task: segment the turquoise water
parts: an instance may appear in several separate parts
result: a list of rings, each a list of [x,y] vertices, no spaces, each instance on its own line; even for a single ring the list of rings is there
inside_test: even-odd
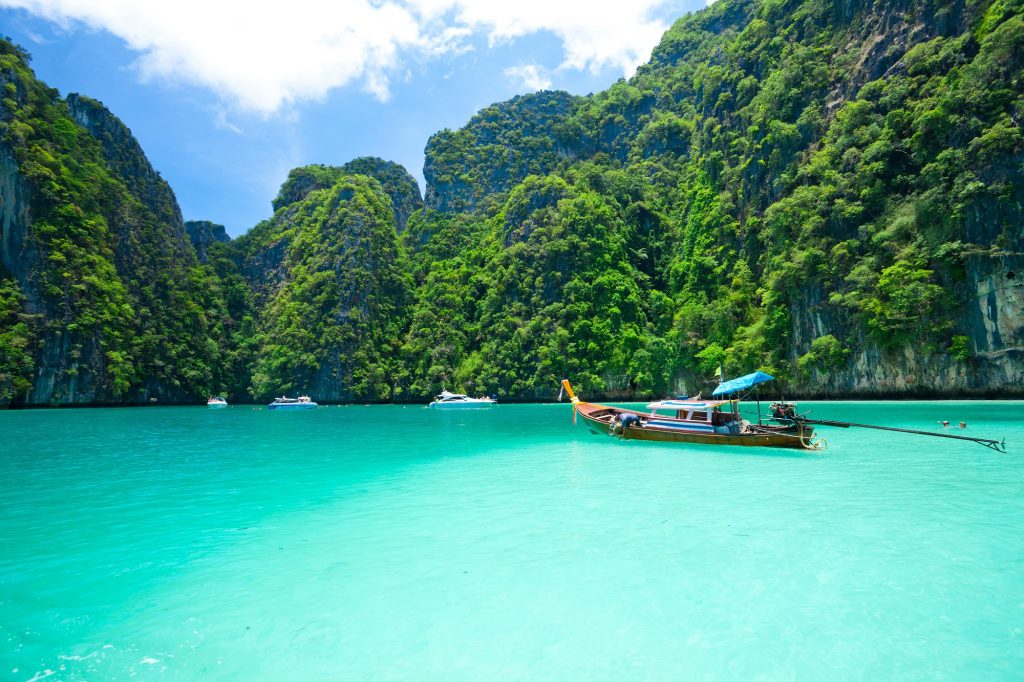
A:
[[[967,420],[970,434],[1007,438],[1009,455],[968,443],[864,430],[821,429],[832,445],[825,453],[620,442],[571,425],[567,405],[510,405],[465,412],[394,406],[328,407],[315,412],[275,413],[247,406],[0,412],[0,679],[448,680],[911,679],[1021,679],[1024,666],[1024,403],[804,403],[814,416],[937,430],[937,419]]]

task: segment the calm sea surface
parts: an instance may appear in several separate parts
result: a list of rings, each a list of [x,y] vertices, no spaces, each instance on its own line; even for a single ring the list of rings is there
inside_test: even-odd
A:
[[[1009,455],[946,439],[821,427],[832,447],[821,455],[794,451],[627,443],[571,426],[568,405],[505,405],[481,411],[434,411],[414,406],[326,407],[314,412],[274,413],[255,407],[103,409],[0,412],[0,679],[447,680],[915,679],[991,680],[1024,678],[1024,403],[983,402],[803,403],[813,416],[940,431],[936,420],[968,421],[968,434],[1007,439]]]

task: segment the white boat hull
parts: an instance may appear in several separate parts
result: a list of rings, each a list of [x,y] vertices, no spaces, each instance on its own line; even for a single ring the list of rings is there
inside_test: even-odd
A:
[[[496,401],[471,400],[473,401],[455,401],[441,402],[435,401],[428,404],[428,407],[439,409],[454,409],[481,408],[492,407],[497,405]]]

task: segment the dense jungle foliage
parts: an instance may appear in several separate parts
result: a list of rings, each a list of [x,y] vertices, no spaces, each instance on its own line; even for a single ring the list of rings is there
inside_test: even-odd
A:
[[[254,339],[254,360],[251,394],[263,398],[279,393],[306,392],[312,385],[335,400],[392,400],[395,379],[403,362],[398,352],[402,334],[407,325],[407,301],[411,296],[411,282],[404,252],[399,245],[393,202],[378,180],[367,176],[341,173],[327,187],[302,193],[292,204],[281,204],[273,219],[240,245],[256,258],[279,244],[286,244],[279,266],[286,284],[267,294]],[[291,173],[290,181],[301,173]]]
[[[27,390],[35,359],[48,348],[60,349],[59,386],[92,386],[79,400],[141,401],[155,394],[178,401],[208,392],[227,378],[223,357],[228,350],[222,323],[226,317],[218,279],[200,267],[183,231],[179,209],[171,191],[149,165],[126,128],[97,103],[85,98],[60,99],[57,92],[37,81],[28,66],[28,55],[8,42],[0,41],[0,147],[16,164],[20,179],[28,188],[27,206],[16,205],[16,196],[6,196],[8,214],[20,212],[30,216],[25,234],[15,235],[13,223],[6,230],[4,270],[21,270],[19,278],[5,277],[0,295],[4,343],[0,358],[0,402]]]
[[[908,351],[962,364],[994,349],[963,312],[977,296],[976,281],[1024,254],[1024,158],[1020,128],[1024,110],[1024,0],[720,0],[676,22],[635,76],[587,98],[545,91],[486,107],[460,129],[439,131],[426,144],[425,201],[405,168],[376,159],[294,169],[273,203],[274,216],[233,242],[204,244],[202,265],[180,253],[162,195],[137,188],[110,151],[110,122],[98,127],[29,77],[23,54],[8,44],[3,55],[3,135],[34,190],[32,242],[46,264],[37,275],[43,304],[36,304],[21,279],[0,272],[0,391],[24,391],[47,328],[99,340],[109,395],[129,398],[147,378],[177,383],[195,397],[213,389],[241,399],[307,391],[322,400],[422,400],[442,387],[526,399],[554,397],[561,377],[570,375],[589,396],[638,396],[702,390],[719,366],[730,375],[762,369],[799,388],[821,372],[839,372],[857,357]]]
[[[849,355],[868,346],[948,354],[952,362],[965,362],[974,354],[963,321],[966,264],[1021,255],[1023,190],[1020,123],[1024,110],[1024,22],[1019,1],[924,2],[724,1],[677,21],[636,76],[586,99],[544,92],[507,102],[506,124],[525,108],[546,112],[547,147],[535,141],[536,130],[502,134],[502,156],[514,159],[532,149],[560,149],[557,164],[542,152],[527,177],[518,163],[494,183],[493,113],[482,112],[461,131],[436,134],[428,147],[428,183],[432,157],[444,159],[445,176],[474,180],[433,201],[438,206],[477,206],[481,182],[490,187],[492,205],[458,218],[442,213],[425,213],[413,226],[428,253],[409,351],[420,356],[410,387],[417,393],[441,380],[489,391],[508,387],[516,395],[546,396],[560,374],[581,377],[589,391],[666,394],[685,376],[695,392],[721,363],[730,375],[761,369],[797,382],[811,371],[842,367]],[[792,311],[800,301],[829,323],[829,332],[794,344]],[[443,347],[415,341],[442,338],[447,325],[458,330]],[[464,305],[436,309],[437,291]]]

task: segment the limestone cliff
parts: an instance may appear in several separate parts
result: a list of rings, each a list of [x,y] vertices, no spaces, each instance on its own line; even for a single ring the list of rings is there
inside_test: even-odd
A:
[[[488,107],[460,130],[437,133],[428,144],[426,204],[438,211],[416,225],[423,252],[442,253],[456,212],[483,237],[469,258],[464,247],[445,258],[455,272],[481,263],[462,291],[500,287],[510,260],[524,257],[518,234],[530,241],[539,221],[501,208],[503,201],[534,181],[528,174],[562,178],[576,192],[595,192],[614,201],[627,243],[626,265],[635,268],[645,329],[631,340],[633,360],[616,359],[610,346],[595,344],[581,367],[556,369],[532,358],[530,385],[554,385],[558,372],[581,373],[609,364],[618,368],[587,379],[588,395],[636,396],[703,389],[719,365],[733,375],[761,369],[777,375],[786,394],[851,397],[1024,395],[1021,271],[1024,254],[1024,113],[1024,4],[1018,1],[789,1],[723,0],[677,21],[634,77],[585,99],[541,93]],[[531,298],[507,293],[491,319],[512,318],[547,338],[536,358],[568,357],[578,345],[560,318],[623,265],[609,262],[588,287],[566,290],[558,302],[524,315]],[[486,382],[495,368],[515,364],[524,340],[510,331],[504,344],[471,339],[445,355],[460,361],[428,370],[467,383]],[[620,318],[621,304],[590,321],[588,333]],[[540,242],[530,248],[547,253],[552,244]],[[478,322],[478,307],[463,314]]]
[[[207,221],[185,221],[184,226],[190,241],[201,263],[207,263],[207,250],[210,245],[216,243],[226,243],[230,241],[224,226]]]
[[[23,50],[0,40],[0,82],[6,94],[0,107],[0,226],[0,262],[16,286],[32,341],[25,347],[32,358],[26,391],[0,397],[18,404],[74,404],[119,402],[188,401],[215,389],[224,370],[217,343],[224,304],[199,268],[172,191],[153,169],[127,127],[98,102],[74,94],[66,100],[36,80]]]
[[[462,128],[456,131],[444,130],[434,134],[427,143],[424,173],[427,183],[425,205],[443,212],[475,211],[495,202],[530,174],[546,174],[555,169],[561,159],[572,154],[577,139],[562,135],[562,127],[581,99],[560,91],[543,91],[489,106],[479,112]]]
[[[262,400],[281,393],[307,393],[324,402],[393,400],[402,362],[398,349],[407,320],[406,307],[412,285],[399,239],[393,201],[379,181],[364,174],[341,174],[326,188],[311,188],[237,242],[245,254],[246,272],[256,276],[258,329],[255,340],[258,349],[252,376],[252,394]]]
[[[788,397],[1024,396],[1024,0],[720,0],[677,21],[633,77],[587,97],[543,91],[484,108],[461,129],[439,131],[426,144],[424,201],[412,176],[401,166],[372,157],[293,169],[273,202],[274,215],[234,241],[211,223],[184,223],[170,187],[151,166],[126,126],[96,101],[72,94],[66,100],[34,79],[22,50],[0,41],[0,404],[183,401],[230,389],[234,400],[306,391],[322,401],[422,400],[443,386],[500,393],[505,400],[554,398],[560,377],[571,376],[587,396],[626,399],[708,389],[711,374],[768,370]]]
[[[340,178],[346,175],[358,174],[373,178],[379,182],[390,198],[398,231],[403,231],[411,214],[423,206],[417,182],[407,170],[399,164],[374,157],[359,157],[339,167],[319,165],[304,166],[292,170],[272,203],[275,212],[301,200],[312,191],[329,188]]]

